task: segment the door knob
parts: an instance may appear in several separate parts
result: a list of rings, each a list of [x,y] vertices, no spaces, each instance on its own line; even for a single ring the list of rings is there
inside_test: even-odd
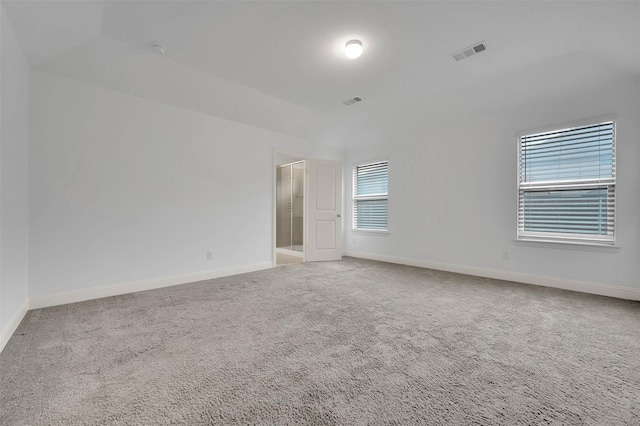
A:
[[[337,217],[340,218],[341,216],[341,214],[337,214]]]

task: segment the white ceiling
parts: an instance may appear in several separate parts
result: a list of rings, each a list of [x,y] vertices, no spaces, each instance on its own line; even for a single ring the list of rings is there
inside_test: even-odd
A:
[[[2,5],[8,15],[28,60],[31,65],[42,62],[64,52],[71,47],[86,41],[100,34],[101,30],[103,6],[102,0],[98,2],[43,1],[8,1],[2,0]]]
[[[331,127],[331,135],[357,127],[375,129],[389,120],[408,119],[414,110],[435,117],[446,113],[469,114],[480,108],[496,108],[518,102],[521,98],[568,92],[622,76],[640,76],[640,2],[588,1],[571,2],[521,1],[472,2],[328,1],[228,1],[124,1],[66,2],[60,1],[2,2],[31,64],[38,69],[256,125],[259,111],[229,116],[223,101],[215,105],[216,91],[228,86],[222,100],[237,98],[239,89],[245,98],[269,104],[265,97],[277,98],[278,106],[287,110],[279,119],[294,115],[297,122],[312,123],[305,131],[293,129],[294,122],[271,126],[272,130],[297,132],[309,137],[321,127]],[[485,41],[488,51],[456,63],[448,55],[479,41]],[[365,51],[360,59],[348,60],[340,48],[351,38],[362,39]],[[164,56],[154,55],[149,46],[159,42],[169,49]],[[365,101],[346,108],[341,101],[360,95]],[[161,94],[170,81],[177,82],[170,93]],[[157,75],[157,83],[148,82],[144,75]]]

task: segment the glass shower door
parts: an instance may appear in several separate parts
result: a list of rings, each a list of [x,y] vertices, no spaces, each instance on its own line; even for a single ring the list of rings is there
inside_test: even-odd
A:
[[[303,216],[304,210],[304,162],[301,162],[292,164],[292,236],[292,250],[303,252],[303,238],[304,220]]]
[[[291,201],[292,190],[291,179],[291,168],[289,164],[288,166],[282,166],[277,168],[276,194],[276,248],[291,248],[292,242],[291,212],[292,208]]]
[[[276,247],[295,251],[303,253],[304,229],[304,161],[277,167],[276,177]]]

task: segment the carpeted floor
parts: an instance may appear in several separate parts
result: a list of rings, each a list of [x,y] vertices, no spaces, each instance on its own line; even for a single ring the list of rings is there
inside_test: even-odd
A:
[[[347,258],[343,262],[307,263],[226,278],[45,309],[30,311],[0,356],[0,425],[145,424],[315,424],[550,425],[640,425],[640,303],[402,266]]]

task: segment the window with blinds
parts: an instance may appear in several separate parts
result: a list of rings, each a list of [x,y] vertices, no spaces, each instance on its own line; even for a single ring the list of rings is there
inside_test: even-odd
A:
[[[388,161],[382,161],[371,163],[358,165],[353,168],[353,229],[364,230],[386,231],[388,220]]]
[[[522,136],[519,140],[519,172],[518,239],[614,244],[615,231],[615,121],[605,122]]]

